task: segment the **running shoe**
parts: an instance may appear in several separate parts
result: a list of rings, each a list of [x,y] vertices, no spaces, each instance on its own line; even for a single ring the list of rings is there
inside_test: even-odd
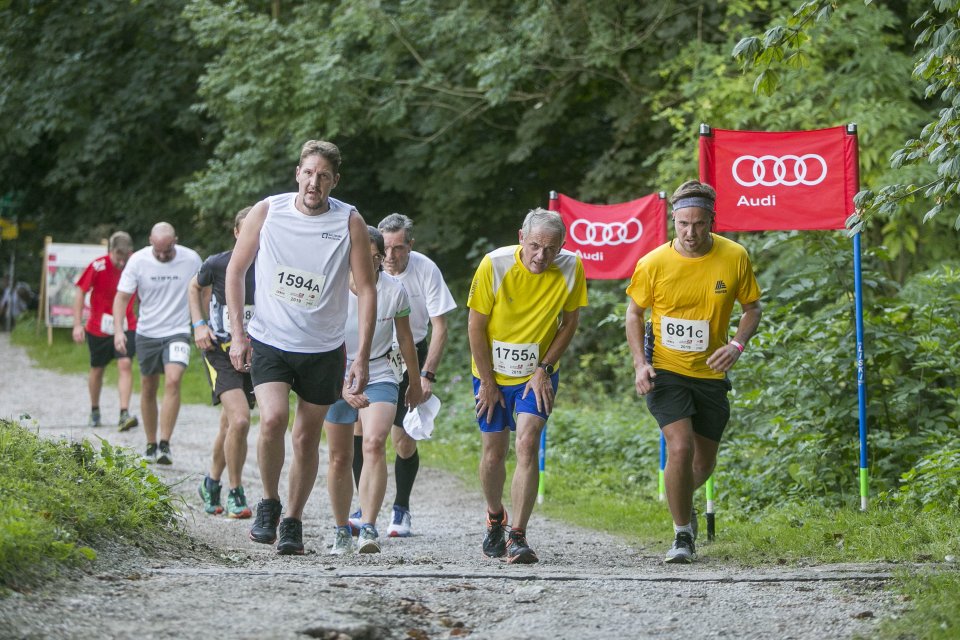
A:
[[[277,550],[280,555],[304,555],[304,546],[302,540],[302,521],[291,517],[286,517],[279,524],[279,541]]]
[[[506,552],[509,563],[522,564],[533,564],[538,562],[539,558],[527,543],[524,530],[515,528],[510,531],[508,539],[507,551]]]
[[[172,456],[169,444],[165,442],[160,442],[158,449],[158,454],[156,460],[157,464],[172,465]]]
[[[362,525],[358,537],[358,547],[357,552],[360,554],[367,554],[380,553],[381,549],[378,532],[374,525],[368,523]]]
[[[146,447],[145,453],[144,457],[148,463],[157,463],[157,443],[148,443]]]
[[[221,492],[222,486],[220,482],[213,480],[210,476],[206,476],[199,485],[198,492],[204,504],[204,509],[207,514],[220,514],[224,510],[221,504]]]
[[[346,555],[352,553],[354,549],[354,544],[349,525],[339,527],[334,527],[335,531],[335,536],[333,544],[330,550],[330,555]]]
[[[688,564],[693,562],[696,557],[695,547],[693,537],[690,533],[682,531],[676,534],[675,541],[666,555],[664,562],[667,563]]]
[[[506,539],[505,541],[507,518],[507,513],[505,508],[500,519],[495,521],[492,514],[487,513],[487,530],[482,544],[483,552],[486,556],[495,558],[502,557],[506,552]]]
[[[388,528],[387,533],[389,537],[408,537],[412,536],[411,519],[410,511],[406,508],[395,505],[393,507],[393,518],[391,523]]]
[[[235,519],[246,519],[252,517],[252,510],[248,507],[242,485],[229,491],[227,499],[227,505],[226,509],[228,518]]]
[[[138,426],[139,422],[137,416],[131,416],[128,411],[121,411],[118,423],[119,432],[125,432]]]
[[[262,499],[258,504],[254,523],[248,535],[252,541],[265,544],[273,544],[277,538],[277,529],[282,511],[282,505],[279,500],[266,499]]]
[[[349,516],[348,522],[351,529],[352,536],[356,537],[359,535],[360,529],[363,523],[362,518],[362,513],[361,509],[358,509]]]
[[[88,427],[97,427],[101,426],[101,414],[99,409],[95,409],[91,411],[88,422]]]

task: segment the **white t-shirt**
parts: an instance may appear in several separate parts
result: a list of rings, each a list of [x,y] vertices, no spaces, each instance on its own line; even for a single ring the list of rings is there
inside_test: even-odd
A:
[[[177,244],[175,248],[176,254],[170,262],[161,262],[154,257],[152,247],[148,246],[132,254],[121,275],[117,290],[129,294],[137,293],[140,300],[139,312],[136,333],[149,338],[162,338],[190,332],[190,317],[187,294],[189,282],[198,271],[202,263],[200,256],[190,248]]]
[[[268,197],[268,211],[260,232],[256,266],[255,313],[248,326],[248,333],[259,341],[284,351],[299,353],[322,353],[331,351],[343,345],[348,302],[351,244],[348,220],[355,207],[329,197],[329,211],[312,217],[299,211],[295,206],[296,192]]]
[[[407,267],[403,272],[395,276],[402,284],[410,300],[411,310],[410,321],[414,342],[418,343],[427,337],[431,317],[440,316],[456,308],[457,305],[436,264],[422,253],[411,251]]]
[[[399,356],[393,353],[400,350],[394,344],[395,318],[407,316],[412,312],[406,291],[397,279],[381,271],[377,284],[377,317],[371,347],[369,367],[369,384],[377,382],[399,382],[397,374],[400,369],[394,370],[390,363],[391,355],[397,363]],[[359,320],[357,296],[351,291],[349,295],[348,313],[345,331],[345,344],[347,355],[347,372],[354,360],[359,346]]]

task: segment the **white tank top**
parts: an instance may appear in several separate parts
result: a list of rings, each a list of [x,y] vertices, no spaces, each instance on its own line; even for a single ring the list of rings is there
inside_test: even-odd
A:
[[[256,311],[248,327],[249,334],[257,340],[281,350],[300,353],[319,353],[333,350],[344,344],[344,329],[348,306],[350,254],[349,216],[355,207],[329,197],[329,211],[315,216],[304,215],[295,206],[296,192],[268,197],[268,210],[259,238],[259,249],[256,260]]]

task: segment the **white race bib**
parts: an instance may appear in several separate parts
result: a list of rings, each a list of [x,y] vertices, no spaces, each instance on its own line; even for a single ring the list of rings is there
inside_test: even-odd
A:
[[[248,326],[249,323],[253,316],[255,305],[245,305],[243,309],[243,326]],[[228,308],[224,307],[223,310],[223,328],[225,333],[230,334],[232,333],[231,329],[231,325]]]
[[[171,342],[169,345],[169,361],[182,364],[188,367],[190,356],[190,348],[189,344],[182,342]]]
[[[492,355],[493,368],[495,372],[511,377],[521,377],[528,376],[534,373],[539,362],[539,343],[510,343],[493,340]]]
[[[387,361],[395,378],[398,383],[402,380],[402,376],[406,368],[405,362],[403,361],[399,346],[395,343],[390,351],[387,355]]]
[[[289,305],[308,310],[318,308],[325,281],[325,276],[277,264],[271,283],[271,295]]]
[[[100,324],[100,329],[101,333],[108,335],[114,335],[114,323],[113,316],[109,314],[102,314]]]
[[[707,349],[709,342],[709,322],[705,320],[690,320],[673,318],[666,316],[661,316],[661,342],[663,346],[679,351],[694,352],[702,352]]]

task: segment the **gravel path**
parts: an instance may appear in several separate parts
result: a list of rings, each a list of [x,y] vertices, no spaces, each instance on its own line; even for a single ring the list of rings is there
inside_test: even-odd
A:
[[[706,557],[691,567],[661,564],[666,542],[648,548],[628,546],[620,539],[533,515],[529,539],[542,560],[537,566],[513,566],[481,556],[483,502],[478,490],[445,473],[422,467],[414,493],[414,537],[386,540],[380,556],[330,557],[326,552],[333,531],[323,468],[303,521],[307,555],[280,558],[271,547],[247,540],[248,522],[204,514],[194,491],[208,464],[208,449],[217,428],[218,413],[208,406],[183,406],[172,444],[174,465],[157,471],[185,497],[184,534],[178,547],[146,555],[134,546],[105,549],[90,574],[61,580],[35,592],[0,598],[0,638],[316,638],[370,640],[385,638],[580,638],[790,638],[813,639],[869,636],[878,619],[896,611],[893,597],[882,589],[893,568],[879,565],[838,565],[798,568],[741,569]],[[142,450],[142,430],[119,435],[113,428],[84,428],[88,403],[84,376],[59,374],[35,368],[23,349],[10,345],[9,336],[0,333],[0,417],[17,419],[46,437],[80,439],[95,434],[116,444]],[[244,481],[251,505],[261,496],[253,427]],[[107,418],[117,414],[115,390],[104,389],[102,412]],[[421,452],[427,465],[431,456],[428,442]],[[394,494],[392,478],[386,496]]]

